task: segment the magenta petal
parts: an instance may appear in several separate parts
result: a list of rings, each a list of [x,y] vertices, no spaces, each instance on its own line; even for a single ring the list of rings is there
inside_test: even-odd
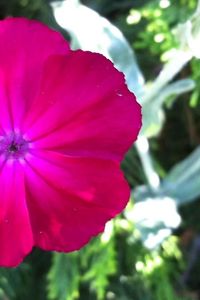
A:
[[[44,63],[49,56],[57,54],[67,54],[69,50],[68,44],[60,34],[50,29],[43,24],[37,21],[30,20],[23,18],[8,18],[0,22],[0,82],[1,88],[0,107],[0,113],[2,112],[1,107],[3,105],[9,101],[10,108],[8,105],[6,110],[9,111],[9,115],[1,114],[4,120],[0,120],[0,124],[9,127],[14,127],[14,129],[19,129],[23,115],[29,108],[30,104],[34,99],[38,92],[42,72]],[[2,93],[4,94],[2,98]]]
[[[88,158],[79,158],[69,157],[52,152],[38,151],[28,158],[26,167],[25,165],[26,179],[26,186],[28,203],[35,242],[36,245],[47,250],[70,251],[79,249],[82,246],[92,237],[103,231],[105,223],[121,211],[126,205],[129,198],[129,188],[123,177],[122,173],[119,169],[119,164],[111,161]]]
[[[24,175],[21,166],[18,162],[10,161],[1,166],[0,179],[0,195],[1,199],[0,220],[0,266],[15,266],[19,264],[23,259],[31,250],[33,245],[33,241],[32,232],[29,220],[29,215],[27,210],[24,187]]]
[[[125,83],[124,76],[114,68],[112,63],[101,55],[88,52],[76,51],[71,53],[66,57],[59,56],[50,59],[46,66],[43,78],[40,95],[33,104],[32,109],[24,124],[24,128],[29,128],[26,132],[30,140],[35,140],[35,147],[40,148],[52,149],[69,154],[100,157],[116,159],[120,160],[136,138],[141,125],[141,109],[133,94],[129,92]]]
[[[76,250],[88,242],[90,238],[103,231],[106,222],[120,212],[125,207],[130,195],[129,188],[120,169],[120,163],[125,153],[137,137],[141,124],[141,107],[136,101],[135,97],[127,88],[123,74],[117,71],[111,62],[99,54],[88,52],[70,50],[67,43],[61,35],[37,21],[33,21],[22,18],[10,18],[0,22],[0,198],[0,266],[16,266],[35,245],[47,250],[68,251]]]

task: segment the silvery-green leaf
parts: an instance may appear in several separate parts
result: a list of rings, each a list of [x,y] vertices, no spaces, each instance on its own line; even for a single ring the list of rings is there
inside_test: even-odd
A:
[[[157,135],[160,131],[162,127],[164,120],[164,114],[162,108],[162,107],[165,101],[167,101],[170,96],[173,96],[174,99],[181,94],[192,90],[195,86],[195,84],[193,80],[189,79],[183,79],[170,84],[164,88],[152,99],[149,99],[149,101],[143,103],[143,123],[142,132],[144,136],[151,137]]]
[[[112,60],[116,67],[125,74],[126,79],[129,89],[135,93],[139,98],[143,93],[144,78],[138,66],[135,56],[131,47],[119,29],[114,26],[106,19],[102,17],[96,12],[82,4],[77,0],[67,0],[60,2],[53,2],[52,6],[55,17],[58,24],[69,32],[72,38],[72,45],[74,49],[79,48],[100,53]]]
[[[158,175],[154,169],[153,164],[153,162],[150,153],[149,146],[149,142],[147,138],[144,135],[140,134],[135,144],[139,156],[144,170],[149,187],[151,187],[152,190],[157,190],[160,184],[160,180]]]
[[[191,55],[197,57],[195,58],[200,58],[200,42],[199,44],[200,36],[200,1],[198,1],[197,8],[195,12],[190,19],[185,22],[186,23],[179,24],[177,28],[174,31],[175,34],[182,48],[187,50],[187,51],[191,53]]]
[[[178,227],[180,223],[181,219],[176,209],[176,206],[174,200],[168,197],[158,197],[154,198],[148,197],[143,199],[143,201],[135,203],[133,209],[125,211],[126,218],[134,223],[136,227],[140,232],[142,240],[144,241],[144,245],[150,248],[154,248],[163,241],[166,237],[170,235],[172,229]]]
[[[149,198],[153,199],[157,199],[157,197],[170,197],[177,205],[181,205],[185,203],[193,201],[199,197],[200,197],[200,147],[196,148],[189,156],[182,161],[175,165],[162,182],[157,190],[153,190],[148,186],[141,186],[136,188],[133,192],[134,198],[136,202],[141,201],[145,201],[145,199]]]
[[[200,147],[196,148],[189,156],[179,163],[173,167],[164,180],[162,184],[162,192],[172,196],[177,199],[177,204],[183,204],[183,203],[195,200],[196,198],[200,196]]]
[[[172,80],[185,65],[192,57],[191,53],[180,49],[177,49],[174,53],[173,57],[170,61],[165,64],[162,70],[156,79],[151,86],[147,89],[144,97],[142,103],[145,103],[151,101],[156,97],[163,92],[163,88],[165,88],[168,83]]]

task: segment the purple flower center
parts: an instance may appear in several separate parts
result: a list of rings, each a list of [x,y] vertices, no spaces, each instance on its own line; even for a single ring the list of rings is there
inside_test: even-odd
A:
[[[0,136],[0,156],[2,156],[6,159],[16,159],[23,158],[27,152],[29,147],[28,142],[19,134],[14,133],[10,133],[10,134],[2,136]]]

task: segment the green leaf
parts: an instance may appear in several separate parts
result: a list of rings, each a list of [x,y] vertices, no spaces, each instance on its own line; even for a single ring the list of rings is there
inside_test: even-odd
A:
[[[80,275],[78,263],[78,255],[76,252],[69,254],[54,253],[53,259],[52,266],[48,275],[48,299],[71,300],[78,299],[79,295],[79,287]]]
[[[81,256],[82,266],[87,267],[87,268],[83,275],[82,279],[84,282],[88,282],[91,289],[97,295],[97,299],[100,300],[106,299],[105,298],[106,291],[109,284],[109,277],[117,272],[117,268],[116,255],[113,238],[110,239],[109,242],[104,242],[100,237],[96,238],[88,245],[81,251]]]

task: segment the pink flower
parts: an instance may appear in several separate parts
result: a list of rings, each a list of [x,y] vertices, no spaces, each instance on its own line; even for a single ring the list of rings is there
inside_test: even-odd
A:
[[[0,22],[0,163],[0,266],[14,266],[20,263],[26,254],[30,252],[34,245],[45,250],[53,250],[66,252],[76,250],[86,244],[90,238],[103,231],[105,223],[119,213],[126,205],[129,198],[129,188],[120,169],[120,163],[125,153],[136,138],[141,125],[141,116],[140,107],[136,101],[134,95],[127,89],[123,75],[114,68],[112,63],[101,55],[89,52],[77,51],[71,51],[67,43],[60,34],[54,31],[37,21],[32,21],[22,18],[10,18]]]

